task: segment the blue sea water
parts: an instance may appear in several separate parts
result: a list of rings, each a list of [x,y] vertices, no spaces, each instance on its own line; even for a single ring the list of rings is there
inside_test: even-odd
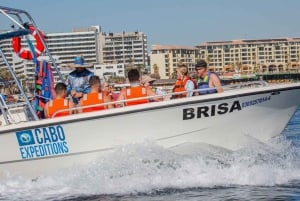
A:
[[[186,201],[211,200],[300,200],[300,108],[289,123],[281,136],[271,141],[267,144],[254,143],[240,150],[232,152],[214,147],[199,145],[192,154],[177,154],[172,150],[165,149],[149,141],[137,144],[132,144],[121,147],[114,152],[85,167],[78,168],[47,177],[40,178],[36,181],[32,181],[21,178],[11,178],[6,181],[0,181],[0,200],[90,200],[98,200],[113,201],[117,200],[128,201],[165,201],[182,200]]]

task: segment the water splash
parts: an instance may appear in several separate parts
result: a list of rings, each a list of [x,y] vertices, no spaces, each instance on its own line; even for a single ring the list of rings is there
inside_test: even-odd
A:
[[[10,178],[9,180],[0,182],[0,199],[17,200],[32,200],[61,199],[71,197],[112,194],[134,194],[143,193],[150,194],[165,189],[211,188],[218,186],[227,187],[237,185],[270,186],[287,184],[295,180],[300,180],[299,159],[300,152],[299,147],[295,147],[291,142],[284,137],[280,137],[267,144],[253,143],[243,149],[233,152],[224,149],[203,144],[184,144],[179,147],[175,147],[171,149],[165,149],[150,141],[146,141],[142,143],[126,145],[84,167],[79,167],[63,171],[51,176],[40,178],[35,181],[31,181],[20,178]]]

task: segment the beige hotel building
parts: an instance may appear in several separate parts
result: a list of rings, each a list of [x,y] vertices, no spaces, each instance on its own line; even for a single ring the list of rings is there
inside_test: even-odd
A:
[[[300,72],[300,38],[277,38],[275,39],[245,40],[238,40],[214,42],[208,42],[195,46],[200,50],[201,59],[208,61],[210,69],[221,73],[231,71],[244,74],[249,73],[269,73],[292,72]]]
[[[200,57],[198,48],[190,46],[185,46],[165,45],[152,45],[151,47],[150,58],[150,70],[151,74],[153,74],[157,76],[161,79],[172,79],[176,78],[176,69],[178,65],[182,63],[186,65],[191,73],[194,69],[194,65],[195,63]]]
[[[150,56],[150,65],[152,74],[159,74],[162,79],[174,78],[173,75],[180,61],[189,67],[189,71],[194,71],[194,63],[199,59],[203,59],[207,61],[210,69],[221,74],[228,72],[241,73],[239,74],[266,73],[299,72],[300,72],[300,38],[277,38],[275,39],[243,40],[208,42],[193,47],[185,46],[180,46],[152,45]]]

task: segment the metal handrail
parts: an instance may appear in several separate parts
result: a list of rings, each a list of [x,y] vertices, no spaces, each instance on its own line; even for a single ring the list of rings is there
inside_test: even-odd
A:
[[[113,101],[109,102],[83,106],[73,108],[63,109],[57,111],[50,117],[52,118],[56,117],[56,115],[60,113],[67,112],[75,111],[83,109],[111,105],[115,105],[120,104],[124,107],[126,107],[125,104],[126,102],[144,100],[144,99],[163,98],[160,100],[164,101],[168,101],[172,99],[168,98],[165,97],[170,97],[186,93],[188,91],[183,91],[185,92],[173,92],[160,95],[150,96],[135,98],[121,100],[117,101]],[[239,84],[229,85],[212,88],[209,89],[215,89],[222,88],[227,91],[228,90],[233,90],[238,88],[238,87],[242,89],[246,87],[242,87],[244,86],[248,86],[252,84],[254,86],[260,86],[262,87],[270,85],[267,82],[263,81],[252,81],[248,82],[242,83]],[[198,92],[205,91],[208,89],[196,89],[191,91],[189,92]],[[199,95],[202,96],[204,95]]]
[[[37,30],[38,28],[35,22],[29,13],[24,10],[0,6],[0,14],[4,15],[8,20],[9,21],[13,23],[14,27],[12,25],[13,30],[9,32],[3,33],[1,39],[11,38],[17,36],[25,35],[25,36],[28,40],[28,36],[31,32],[24,26],[25,21],[26,23],[28,22]],[[25,93],[23,88],[20,82],[16,76],[11,66],[7,60],[1,48],[0,47],[0,52],[1,56],[16,84],[21,94],[24,98],[24,100],[28,106],[28,108],[34,120],[39,120],[39,119],[34,109]],[[52,63],[51,69],[54,69],[57,73],[61,81],[64,82],[64,79],[58,68],[57,64],[56,64],[54,59],[50,53],[49,49],[46,43],[39,32],[40,31],[36,31],[37,34],[45,48],[46,55],[48,56]],[[16,31],[14,28],[15,25],[19,28]],[[4,117],[5,116],[6,112],[3,112]],[[8,120],[7,123],[9,122]]]

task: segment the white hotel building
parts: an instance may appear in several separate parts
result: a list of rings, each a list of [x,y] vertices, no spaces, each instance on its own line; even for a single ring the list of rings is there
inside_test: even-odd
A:
[[[102,51],[103,49],[103,63],[123,63],[127,64],[131,63],[138,66],[146,67],[148,64],[147,40],[147,36],[141,32],[123,32],[121,33],[103,33],[104,43],[100,43],[103,45]]]
[[[111,34],[102,33],[99,26],[92,26],[88,28],[75,28],[72,32],[62,33],[45,33],[45,39],[49,50],[55,61],[58,65],[61,73],[66,75],[73,69],[68,67],[73,61],[74,57],[79,55],[84,57],[86,62],[94,64],[95,73],[101,77],[103,77],[103,73],[107,72],[112,75],[119,76],[125,76],[125,63],[131,63],[134,65],[140,65],[144,66],[148,64],[147,43],[147,39],[146,35],[140,32],[132,32],[117,34],[109,33]],[[8,39],[0,41],[0,45],[8,59],[9,62],[17,73],[17,75],[24,75],[28,80],[33,78],[34,74],[34,64],[29,60],[20,59],[15,53],[14,55],[11,45],[11,39]],[[22,39],[22,47],[28,47],[27,42]],[[34,37],[30,37],[34,45],[35,43]],[[3,61],[0,61],[0,66],[4,66]],[[41,58],[46,55],[45,51],[41,56]],[[58,81],[58,76],[55,74],[56,81]]]

